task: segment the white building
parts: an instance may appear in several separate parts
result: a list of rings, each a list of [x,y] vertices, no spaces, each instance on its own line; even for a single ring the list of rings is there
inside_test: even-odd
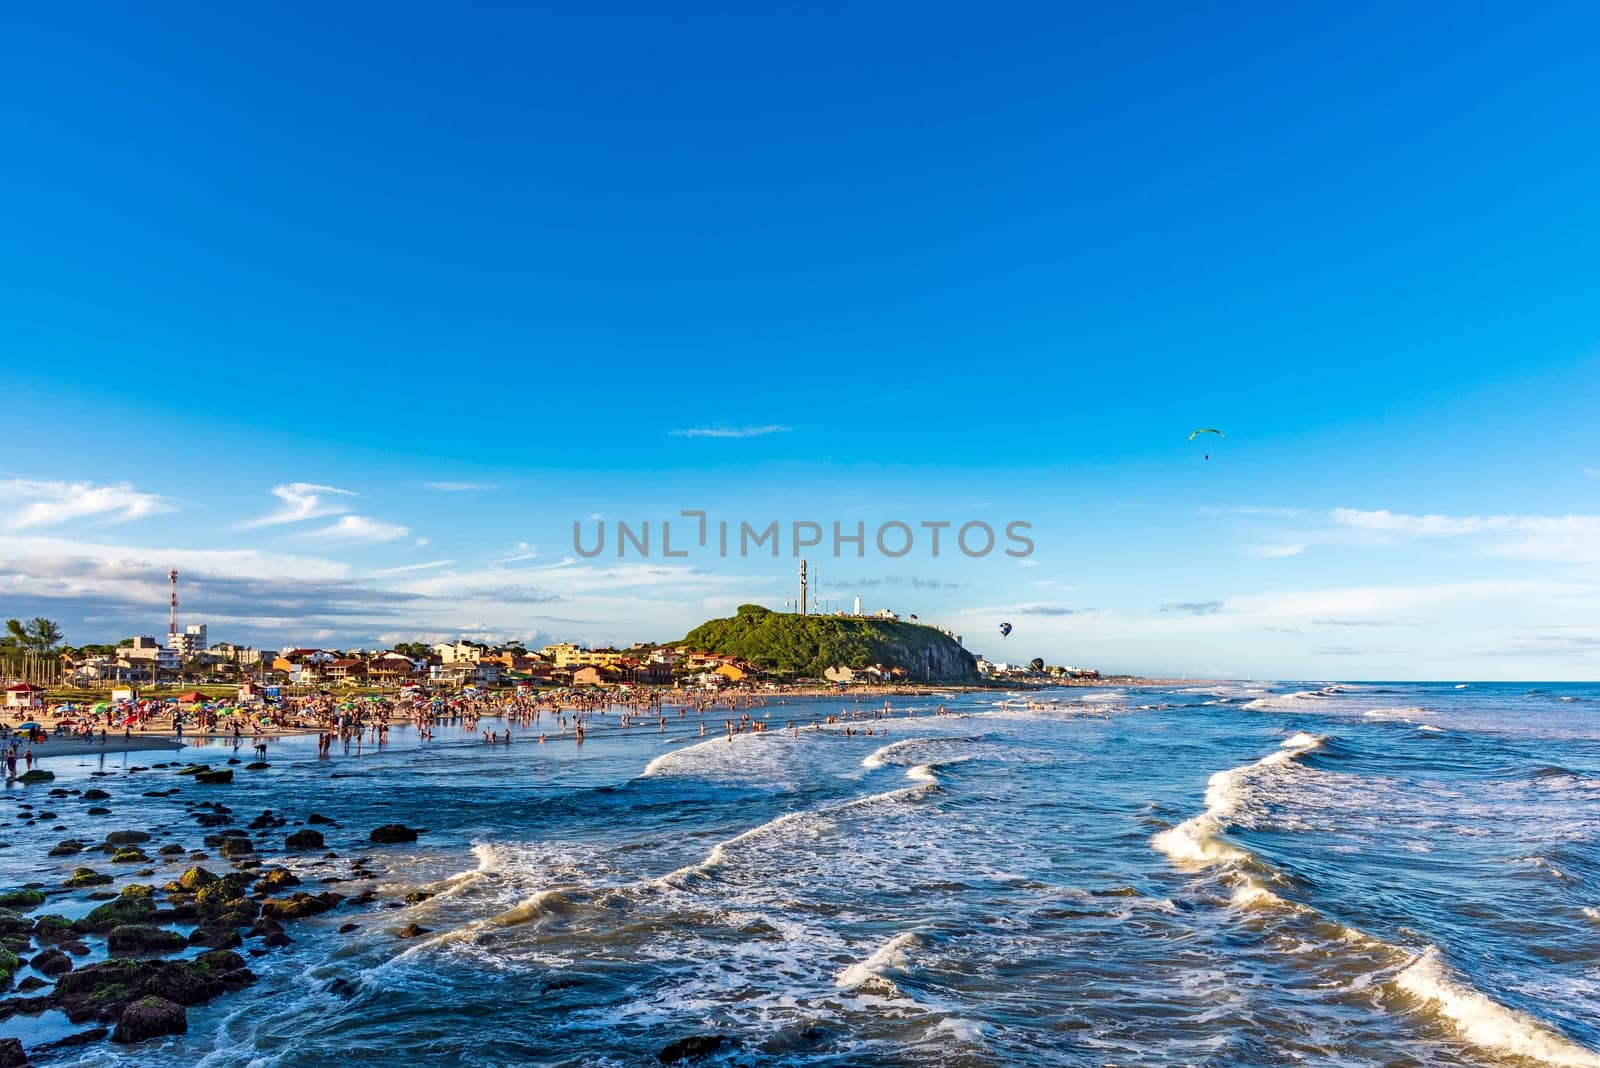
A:
[[[433,653],[438,657],[443,665],[458,663],[477,663],[488,653],[488,648],[483,645],[464,640],[459,640],[452,643],[440,643],[432,646]]]
[[[168,645],[178,656],[180,660],[192,660],[207,651],[207,627],[203,624],[187,626],[183,632],[169,635]]]
[[[164,646],[153,637],[141,636],[130,639],[130,644],[118,647],[117,654],[120,661],[130,666],[136,666],[148,669],[153,663],[156,668],[163,670],[175,670],[179,667],[178,651]]]

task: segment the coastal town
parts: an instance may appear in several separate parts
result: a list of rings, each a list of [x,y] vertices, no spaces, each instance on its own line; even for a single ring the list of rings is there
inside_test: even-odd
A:
[[[825,663],[811,676],[789,670],[772,658],[704,649],[687,642],[639,642],[624,648],[590,647],[566,640],[531,649],[516,639],[494,642],[464,638],[433,642],[400,642],[383,649],[331,648],[301,644],[272,650],[228,641],[212,642],[207,623],[179,625],[176,570],[172,573],[166,638],[138,634],[114,644],[69,645],[60,627],[49,619],[9,620],[0,644],[0,672],[6,709],[39,707],[48,699],[102,693],[114,702],[182,690],[211,697],[227,694],[243,701],[320,692],[408,693],[583,688],[666,688],[691,691],[815,689],[905,685],[930,682],[930,675],[904,663],[865,661],[860,655]],[[960,680],[974,685],[1092,683],[1101,679],[1097,670],[1046,664],[1041,657],[1019,664],[972,655],[970,677]],[[883,608],[864,616],[858,597],[853,612],[801,617],[916,626],[960,646],[961,637]]]

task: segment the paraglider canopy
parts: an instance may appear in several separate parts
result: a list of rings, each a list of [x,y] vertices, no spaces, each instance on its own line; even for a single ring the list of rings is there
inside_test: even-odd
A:
[[[1003,637],[1008,637],[1013,628],[1011,622],[1003,622],[999,624],[999,629]]]
[[[1199,435],[1204,434],[1214,434],[1220,439],[1225,440],[1225,436],[1220,429],[1205,427],[1193,429],[1189,434],[1187,440],[1191,442]],[[1203,460],[1209,460],[1209,451],[1203,455]]]

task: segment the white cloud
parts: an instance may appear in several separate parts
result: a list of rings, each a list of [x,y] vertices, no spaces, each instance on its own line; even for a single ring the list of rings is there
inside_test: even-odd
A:
[[[377,570],[372,572],[372,576],[391,576],[435,569],[448,566],[456,562],[452,558],[400,566]]]
[[[410,533],[409,528],[356,515],[345,515],[329,526],[308,533],[304,536],[333,541],[376,543],[395,541],[407,537]]]
[[[1451,539],[1482,539],[1484,552],[1491,555],[1562,562],[1600,563],[1600,515],[1576,515],[1555,516],[1510,514],[1453,516],[1441,514],[1414,515],[1383,510],[1369,511],[1341,508],[1332,511],[1331,518],[1342,527],[1400,538]]]
[[[693,438],[741,439],[789,432],[793,429],[787,425],[773,424],[737,427],[719,426],[678,429],[669,431],[669,435]]]
[[[1291,557],[1301,555],[1306,549],[1308,545],[1301,543],[1294,544],[1270,544],[1251,546],[1245,549],[1246,554],[1261,559],[1275,559]]]
[[[331,498],[360,496],[351,491],[314,483],[295,482],[275,486],[271,492],[284,504],[278,511],[244,522],[241,526],[246,529],[288,524],[349,512],[351,505],[343,501]]]
[[[48,481],[14,478],[0,481],[0,528],[16,531],[52,526],[74,520],[98,520],[104,522],[125,522],[174,510],[174,504],[165,497],[137,491],[127,482],[99,486],[88,482]]]
[[[538,546],[520,540],[515,545],[512,551],[507,555],[495,558],[490,562],[498,564],[505,564],[525,561],[537,558],[539,555]]]

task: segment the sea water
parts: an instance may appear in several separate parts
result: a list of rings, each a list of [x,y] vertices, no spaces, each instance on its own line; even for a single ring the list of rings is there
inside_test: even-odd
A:
[[[412,1063],[638,1065],[686,1035],[723,1038],[704,1063],[859,1065],[1600,1065],[1600,686],[1375,683],[1070,690],[893,699],[890,718],[791,733],[784,725],[858,706],[843,697],[766,706],[767,733],[701,737],[694,715],[624,729],[602,716],[582,748],[544,724],[497,748],[442,727],[431,743],[398,729],[385,749],[318,760],[311,739],[273,742],[269,768],[208,789],[148,767],[167,753],[53,759],[58,786],[106,788],[114,816],[92,821],[77,798],[49,799],[69,830],[147,826],[163,841],[200,845],[184,796],[223,800],[243,823],[264,808],[291,818],[263,847],[315,810],[339,823],[322,829],[335,856],[268,854],[308,880],[345,878],[353,856],[381,872],[379,901],[290,926],[293,945],[250,960],[259,982],[190,1012],[188,1035],[127,1049],[97,1045],[49,1056],[42,1063],[239,1066]],[[59,833],[18,823],[16,786],[6,792],[0,886],[58,881],[84,858],[46,858]],[[426,828],[416,846],[370,848],[367,831],[394,822]],[[0,1032],[37,1040],[62,1020],[15,1017]],[[221,763],[231,745],[186,749],[182,759]],[[189,863],[181,857],[146,881],[165,882]],[[417,889],[435,895],[419,904],[389,907]],[[412,922],[430,931],[409,941],[393,933]],[[171,799],[141,793],[184,784]]]

